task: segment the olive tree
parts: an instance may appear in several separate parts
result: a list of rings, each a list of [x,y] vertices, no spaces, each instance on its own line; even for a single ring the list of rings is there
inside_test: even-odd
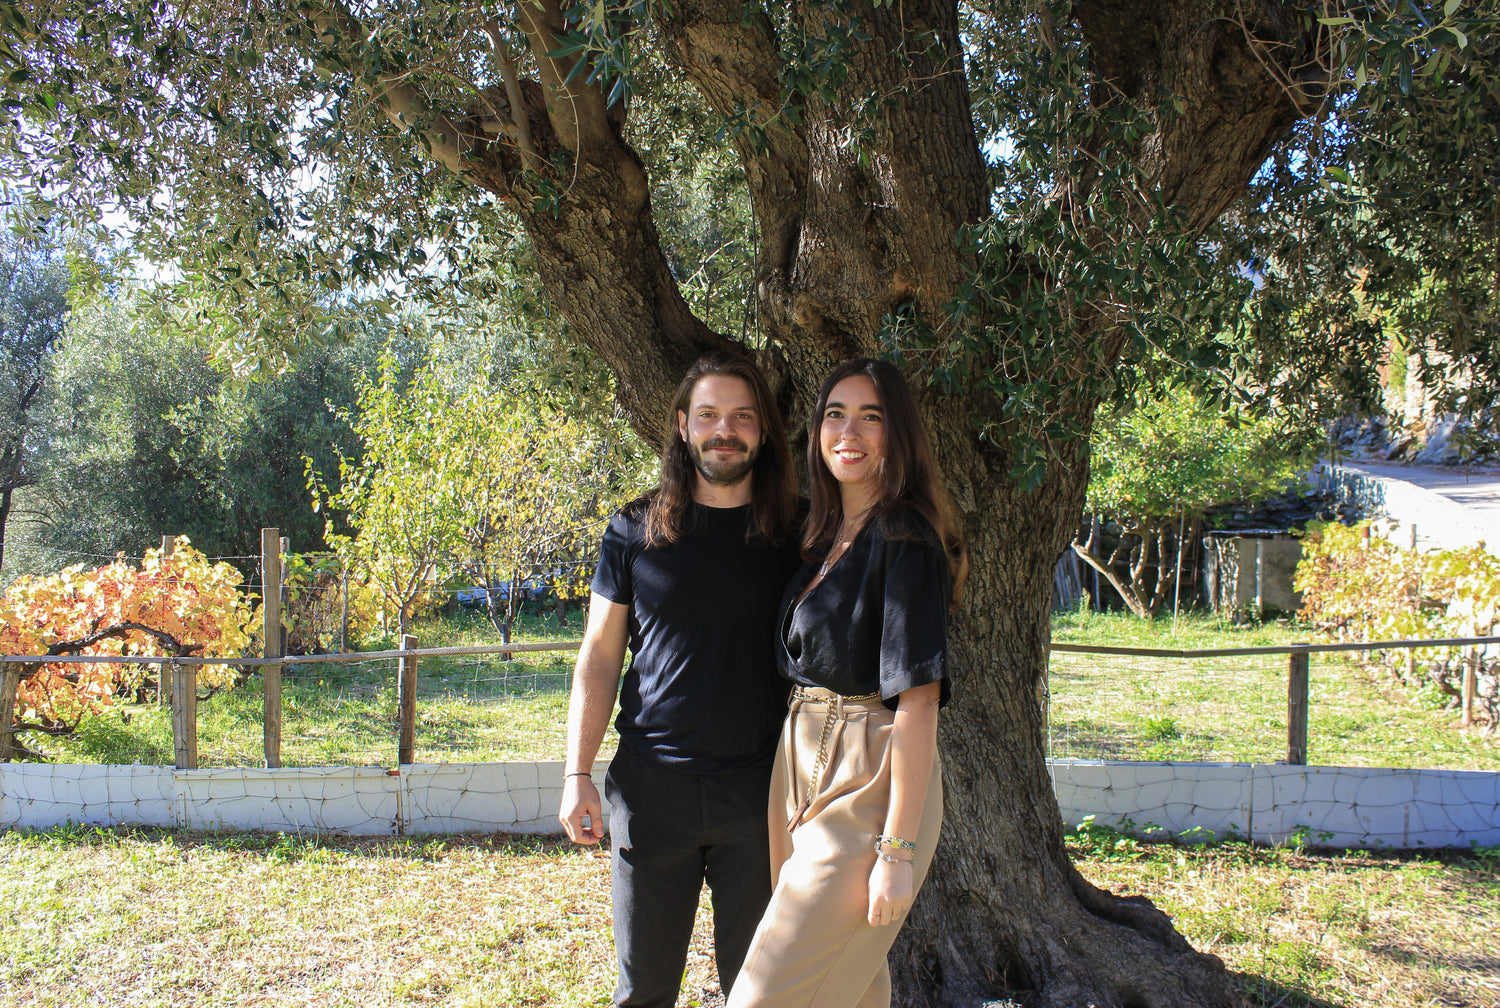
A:
[[[1038,1006],[1233,1005],[1239,987],[1217,959],[1195,952],[1150,902],[1097,889],[1071,865],[1045,759],[1041,689],[1049,644],[1051,575],[1084,506],[1090,434],[1101,403],[1129,400],[1170,374],[1231,389],[1276,391],[1279,367],[1262,367],[1259,386],[1232,386],[1233,373],[1273,361],[1339,361],[1329,332],[1300,333],[1279,357],[1215,334],[1260,292],[1248,277],[1254,234],[1222,227],[1260,211],[1244,198],[1272,158],[1324,188],[1327,132],[1359,129],[1370,95],[1440,71],[1432,55],[1465,53],[1491,5],[1192,0],[819,0],[545,0],[484,4],[460,0],[32,0],[0,8],[5,102],[17,122],[0,145],[6,169],[63,212],[113,201],[184,278],[183,324],[230,312],[242,319],[229,361],[247,367],[282,344],[265,308],[316,316],[306,286],[374,285],[398,274],[410,290],[441,298],[486,298],[484,250],[521,244],[566,332],[606,362],[632,425],[656,445],[677,377],[704,350],[750,348],[769,369],[796,430],[821,377],[842,357],[884,353],[914,376],[944,474],[961,510],[973,564],[965,603],[952,628],[956,699],[941,724],[948,822],[932,875],[892,956],[900,1004],[972,1005],[1022,991]],[[657,213],[703,172],[723,182],[722,246]],[[702,255],[742,262],[743,284],[702,284]],[[1265,313],[1240,328],[1248,340],[1284,336]]]
[[[17,491],[35,484],[37,428],[46,426],[39,418],[47,404],[52,363],[63,333],[71,275],[61,247],[42,236],[0,231],[0,571],[4,562],[6,533]]]

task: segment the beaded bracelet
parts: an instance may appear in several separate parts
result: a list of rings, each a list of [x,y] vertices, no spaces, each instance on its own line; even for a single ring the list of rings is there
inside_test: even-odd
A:
[[[914,854],[916,850],[916,844],[908,840],[888,835],[877,835],[874,846],[877,851],[883,846],[898,850],[910,851]]]

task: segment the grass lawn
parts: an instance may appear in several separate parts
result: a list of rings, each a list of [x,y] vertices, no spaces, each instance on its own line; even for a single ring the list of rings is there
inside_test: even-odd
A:
[[[1282,654],[1183,659],[1054,652],[1050,667],[1050,749],[1055,757],[1197,761],[1274,762],[1286,759],[1287,656]],[[1482,728],[1461,728],[1457,714],[1413,695],[1386,672],[1364,670],[1343,654],[1316,653],[1311,656],[1307,762],[1316,765],[1417,767],[1500,770],[1500,736],[1485,738]],[[1124,615],[1083,613],[1060,615],[1054,622],[1054,642],[1170,650],[1245,648],[1317,641],[1305,626],[1273,623],[1242,629],[1203,615],[1146,622]]]
[[[561,759],[564,753],[567,694],[575,651],[521,653],[508,662],[501,654],[423,659],[417,672],[418,722],[416,736],[417,762]],[[282,762],[285,766],[390,766],[397,762],[396,661],[386,659],[362,663],[324,662],[289,666],[283,675]],[[31,738],[31,744],[60,762],[172,764],[173,754],[170,710],[148,703],[120,705],[107,715],[87,721],[74,736],[55,739]],[[263,766],[262,681],[256,676],[243,685],[200,702],[198,709],[199,766],[205,767]],[[439,647],[499,644],[499,636],[480,614],[460,610],[455,616],[426,623],[419,630],[420,647]],[[582,635],[581,618],[574,612],[569,623],[559,628],[552,616],[528,619],[518,630],[517,641],[574,641]],[[391,640],[368,641],[368,651],[397,647]]]
[[[36,834],[0,833],[0,887],[13,895],[0,907],[0,1004],[22,1008],[214,1005],[420,1006],[606,1006],[614,957],[608,924],[608,867],[602,855],[546,840],[500,836],[324,841],[280,835],[219,835],[71,828]],[[1104,888],[1146,895],[1166,910],[1195,947],[1219,955],[1239,977],[1255,1008],[1491,1008],[1500,1003],[1500,851],[1401,857],[1255,849],[1235,844],[1189,848],[1137,842],[1103,830],[1071,836],[1070,849],[1085,875]],[[705,915],[700,915],[681,1005],[718,1005]]]
[[[1057,757],[1275,762],[1286,758],[1286,655],[1271,655],[1183,660],[1054,652],[1050,670],[1049,753]],[[422,660],[419,668],[417,762],[562,759],[568,686],[575,651],[524,653],[509,662],[496,655]],[[1319,654],[1312,657],[1308,762],[1315,764],[1500,770],[1500,738],[1459,727],[1456,715],[1410,694],[1386,673],[1364,671],[1345,658]],[[394,765],[397,757],[395,661],[289,666],[283,684],[283,766]],[[1307,628],[1274,623],[1244,629],[1199,614],[1147,623],[1122,614],[1060,614],[1053,623],[1056,642],[1182,650],[1282,645],[1309,639]],[[108,715],[91,720],[72,738],[29,738],[28,743],[61,762],[169,764],[173,762],[170,711],[151,703],[121,705]],[[199,704],[200,766],[255,766],[263,763],[260,678]],[[498,643],[498,636],[479,613],[464,612],[424,624],[417,635],[423,648]],[[571,641],[582,635],[581,615],[560,628],[551,616],[530,617],[519,627],[518,641]]]

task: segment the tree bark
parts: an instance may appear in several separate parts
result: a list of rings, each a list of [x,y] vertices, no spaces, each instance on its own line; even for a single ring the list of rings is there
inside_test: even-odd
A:
[[[1087,441],[1099,390],[1059,403],[1076,435],[1046,444],[1048,469],[1030,493],[1008,478],[1013,456],[999,403],[976,386],[948,396],[918,380],[919,395],[942,469],[962,511],[972,563],[966,599],[951,634],[956,699],[941,719],[948,815],[935,869],[892,956],[899,1005],[966,1006],[1024,991],[1037,1008],[1223,1006],[1239,1003],[1233,983],[1218,959],[1194,952],[1149,902],[1102,893],[1081,877],[1069,861],[1045,757],[1044,686],[1053,571],[1082,513],[1088,474]],[[758,270],[757,304],[797,422],[823,375],[841,358],[881,352],[884,320],[898,312],[942,330],[946,308],[977,265],[955,236],[989,212],[989,188],[973,125],[955,1],[855,6],[861,35],[844,39],[826,85],[788,93],[780,75],[785,46],[764,10],[732,0],[673,3],[658,24],[668,55],[725,117],[741,116],[758,129],[735,138],[764,240]],[[688,362],[703,350],[734,345],[693,316],[673,279],[657,233],[644,166],[623,138],[619,117],[552,55],[561,15],[554,0],[516,6],[541,78],[505,89],[524,98],[524,109],[499,94],[489,100],[513,120],[526,116],[529,151],[517,147],[517,128],[486,136],[478,105],[463,119],[461,173],[506,201],[533,238],[543,281],[574,329],[612,368],[635,426],[659,445],[667,398]],[[1298,8],[1266,1],[1234,8],[1182,0],[1079,0],[1073,11],[1098,67],[1097,101],[1140,99],[1156,127],[1110,157],[1131,157],[1150,186],[1140,203],[1143,223],[1157,202],[1178,207],[1189,236],[1209,225],[1240,195],[1278,136],[1315,102],[1322,67]],[[1103,388],[1123,341],[1100,310],[1074,322],[1078,357],[1056,365]],[[788,21],[806,39],[830,38],[846,5],[793,2]],[[1100,149],[1075,152],[1080,167],[1055,198],[1085,208]],[[970,363],[976,371],[997,367],[1021,333],[991,332],[995,357]],[[1178,95],[1181,107],[1164,118],[1152,95]],[[560,166],[551,178],[524,169],[537,163]],[[977,437],[975,421],[998,427],[999,437]],[[1028,260],[1021,273],[1045,275],[1044,263]]]
[[[5,549],[5,538],[8,521],[12,508],[13,490],[9,487],[0,487],[0,573],[3,573],[3,568]]]

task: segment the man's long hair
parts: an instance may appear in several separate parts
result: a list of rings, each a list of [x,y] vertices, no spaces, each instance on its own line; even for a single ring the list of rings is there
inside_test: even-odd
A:
[[[912,534],[912,524],[902,518],[915,511],[931,526],[949,559],[955,602],[959,599],[969,565],[955,506],[942,483],[932,447],[909,385],[899,369],[887,362],[867,357],[840,363],[823,384],[810,419],[807,457],[810,491],[809,511],[802,542],[803,558],[811,560],[827,556],[843,517],[839,484],[822,458],[820,428],[831,392],[842,379],[859,374],[872,380],[884,411],[884,444],[880,472],[880,493],[868,520],[881,522],[887,536],[902,537]]]
[[[666,418],[666,438],[659,485],[646,495],[645,540],[649,546],[677,542],[683,532],[685,521],[694,498],[697,470],[687,444],[678,432],[678,413],[688,414],[695,385],[707,375],[723,375],[741,378],[751,388],[763,438],[751,475],[752,491],[750,537],[777,544],[793,534],[796,520],[796,478],[782,418],[762,371],[748,358],[730,353],[712,353],[699,358],[689,369],[678,388]]]

